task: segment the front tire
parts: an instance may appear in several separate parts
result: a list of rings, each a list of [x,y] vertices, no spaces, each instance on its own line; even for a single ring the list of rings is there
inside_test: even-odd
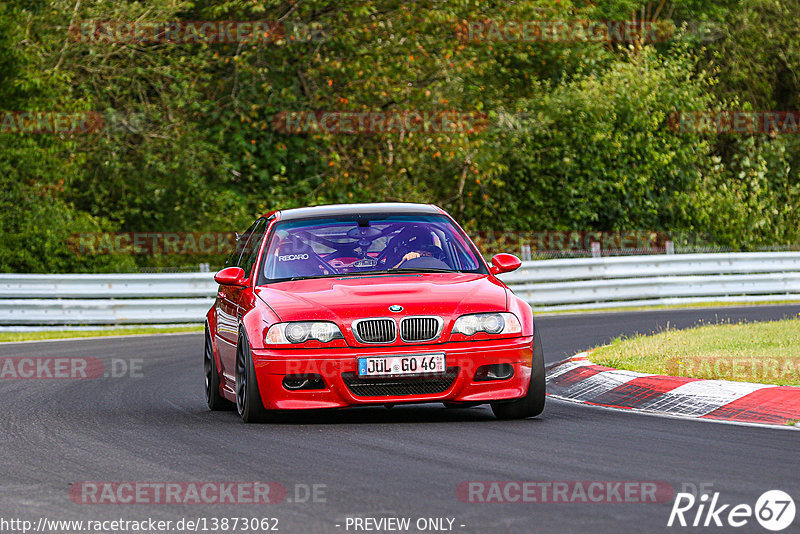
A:
[[[243,422],[248,423],[265,422],[268,418],[268,412],[264,408],[258,386],[253,363],[252,354],[246,334],[240,330],[239,339],[237,345],[235,375],[236,403],[237,411]]]
[[[530,382],[527,395],[514,401],[498,402],[490,404],[494,415],[499,419],[507,420],[512,419],[520,419],[537,416],[542,413],[545,405],[545,376],[543,351],[538,329],[534,324],[533,355],[533,361]]]
[[[209,331],[207,323],[205,329],[204,354],[205,392],[205,396],[209,409],[213,411],[230,410],[232,407],[232,403],[223,397],[220,392],[220,378],[213,350],[212,340]]]

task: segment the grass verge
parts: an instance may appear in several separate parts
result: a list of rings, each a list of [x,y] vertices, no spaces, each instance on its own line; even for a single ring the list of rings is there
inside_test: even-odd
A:
[[[597,364],[615,368],[655,374],[785,385],[800,386],[800,314],[798,317],[780,321],[749,323],[729,323],[704,325],[684,330],[667,329],[650,335],[616,339],[608,345],[591,352],[588,359]]]
[[[161,327],[112,328],[92,330],[57,330],[21,332],[0,332],[0,342],[11,342],[37,340],[62,339],[127,335],[155,334],[189,332],[203,332],[203,325],[192,325],[191,326]]]

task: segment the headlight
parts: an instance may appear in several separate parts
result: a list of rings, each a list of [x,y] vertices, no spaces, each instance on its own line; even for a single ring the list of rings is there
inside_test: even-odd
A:
[[[265,343],[270,344],[298,344],[312,339],[325,343],[329,342],[335,339],[343,338],[342,334],[337,325],[331,322],[300,322],[278,323],[271,326],[268,331],[265,338]]]
[[[460,333],[467,336],[473,335],[478,332],[484,332],[490,334],[507,334],[520,333],[522,330],[521,325],[517,317],[511,313],[480,313],[460,316],[456,321],[453,329],[453,333]]]

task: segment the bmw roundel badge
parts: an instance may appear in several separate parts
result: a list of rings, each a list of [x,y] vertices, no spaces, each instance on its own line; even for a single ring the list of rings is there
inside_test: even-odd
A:
[[[403,311],[403,307],[399,305],[393,305],[389,307],[389,310],[396,313],[399,312]]]

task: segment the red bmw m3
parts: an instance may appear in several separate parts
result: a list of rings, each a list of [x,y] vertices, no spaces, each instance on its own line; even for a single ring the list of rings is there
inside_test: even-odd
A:
[[[495,275],[519,268],[521,260],[509,254],[497,254],[488,266],[470,239],[447,213],[433,205],[395,203],[324,206],[276,211],[258,219],[239,239],[226,267],[214,276],[219,288],[216,301],[207,314],[204,356],[206,401],[212,411],[235,406],[244,422],[264,421],[272,415],[298,410],[439,402],[451,407],[490,404],[496,417],[506,420],[540,415],[546,402],[543,351],[530,306],[511,292]]]

